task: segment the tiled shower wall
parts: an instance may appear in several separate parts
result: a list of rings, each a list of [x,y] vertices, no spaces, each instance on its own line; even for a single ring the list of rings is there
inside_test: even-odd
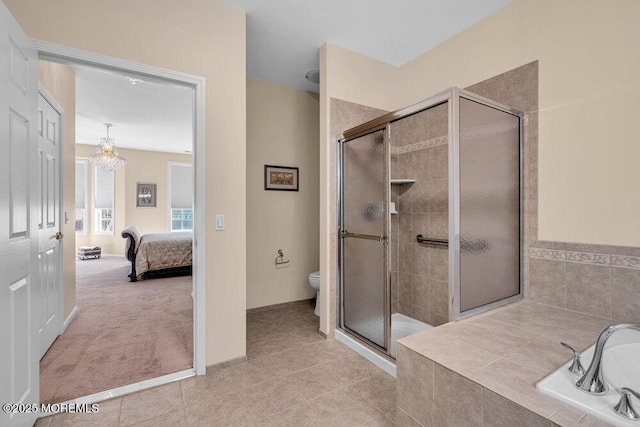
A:
[[[446,105],[421,114],[435,114],[429,120],[415,114],[392,128],[392,177],[416,179],[416,183],[398,186],[392,190],[392,198],[401,214],[392,216],[392,241],[398,241],[397,249],[391,247],[392,258],[392,309],[434,325],[446,322],[448,288],[447,249],[417,246],[414,235],[427,233],[429,237],[446,238],[448,225],[447,202],[447,150],[446,139],[441,137],[447,134],[447,120]],[[524,112],[526,116],[524,131],[524,240],[526,249],[537,239],[537,171],[538,65],[536,61],[466,88],[472,92]],[[381,110],[337,99],[331,99],[331,134],[335,136],[350,128],[387,113]],[[331,232],[331,269],[329,278],[331,301],[331,335],[335,327],[337,276],[337,235]],[[336,230],[336,160],[333,154],[330,159],[331,197],[331,229]],[[527,291],[529,258],[524,256],[525,295]],[[419,176],[402,176],[416,170],[416,161],[427,167],[418,167]],[[336,153],[335,138],[332,138],[331,153]],[[393,240],[394,228],[401,236]]]
[[[443,104],[393,123],[391,127],[391,179],[413,178],[416,182],[391,186],[391,199],[399,213],[391,216],[391,258],[392,310],[435,326],[448,322],[448,248],[417,243],[416,236],[421,233],[424,237],[447,239],[448,233],[448,147],[447,143],[448,121],[448,104]]]

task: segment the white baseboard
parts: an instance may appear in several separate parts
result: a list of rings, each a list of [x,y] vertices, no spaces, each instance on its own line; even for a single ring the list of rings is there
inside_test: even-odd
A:
[[[69,325],[73,320],[77,314],[78,312],[78,308],[79,307],[75,306],[67,317],[63,323],[61,334],[64,333]]]

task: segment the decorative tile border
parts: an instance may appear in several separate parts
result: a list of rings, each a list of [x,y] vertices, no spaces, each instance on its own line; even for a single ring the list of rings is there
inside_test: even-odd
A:
[[[421,149],[435,147],[435,146],[447,144],[448,140],[447,135],[415,143],[397,147],[393,146],[391,148],[391,154],[401,154],[416,151]]]
[[[530,248],[530,254],[529,252],[530,257],[537,258],[555,260],[560,261],[564,261],[566,258],[566,251],[560,250],[547,249],[535,248]]]
[[[535,248],[531,247],[529,250],[529,257],[535,258],[586,264],[621,267],[625,268],[640,269],[640,257],[585,252],[569,251],[555,249]]]
[[[611,265],[611,255],[607,254],[601,254],[581,252],[567,251],[566,256],[566,261],[571,262],[592,264],[605,265]]]
[[[625,256],[613,255],[611,263],[613,266],[620,267],[631,268],[636,269],[640,269],[640,257],[630,256]]]

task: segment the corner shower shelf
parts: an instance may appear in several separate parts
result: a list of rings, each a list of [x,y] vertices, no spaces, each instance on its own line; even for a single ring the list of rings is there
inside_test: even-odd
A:
[[[391,185],[399,185],[404,184],[415,183],[416,180],[414,179],[402,178],[404,179],[391,179],[390,181]]]

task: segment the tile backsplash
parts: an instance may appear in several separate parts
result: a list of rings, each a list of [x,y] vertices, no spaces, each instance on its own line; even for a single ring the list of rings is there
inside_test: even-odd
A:
[[[535,242],[529,249],[529,281],[525,296],[529,300],[578,312],[619,321],[640,322],[640,248],[567,243],[563,242]]]
[[[448,118],[448,104],[442,104],[391,124],[391,178],[414,179],[413,183],[391,186],[391,201],[395,203],[399,214],[391,215],[391,291],[392,313],[400,313],[435,326],[448,322],[448,249],[416,243],[416,234],[438,238],[448,238],[448,147],[447,140]]]

